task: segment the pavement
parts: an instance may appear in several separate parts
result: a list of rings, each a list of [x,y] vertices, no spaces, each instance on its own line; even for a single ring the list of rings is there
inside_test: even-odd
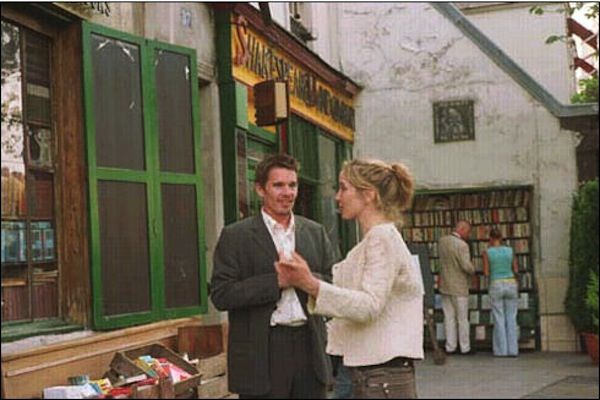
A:
[[[425,359],[416,363],[417,394],[419,398],[460,398],[549,399],[570,399],[599,398],[599,369],[587,354],[560,352],[523,352],[516,358],[494,357],[491,352],[479,352],[470,356],[452,355],[448,356],[444,365],[434,365],[432,355],[428,352]]]

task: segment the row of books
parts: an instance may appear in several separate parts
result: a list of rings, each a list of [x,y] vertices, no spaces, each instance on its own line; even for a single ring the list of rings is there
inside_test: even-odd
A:
[[[408,218],[406,222],[406,227],[413,226],[417,227],[428,226],[453,226],[458,220],[468,220],[472,225],[505,223],[512,222],[524,222],[528,221],[528,210],[524,207],[518,207],[516,208],[482,209],[456,210],[446,210],[422,212],[413,212],[412,218]]]
[[[15,263],[27,261],[27,246],[26,221],[2,221],[1,232],[1,259],[2,263]],[[55,248],[54,229],[50,221],[37,221],[31,223],[31,255],[33,261],[52,261],[55,257]]]
[[[491,298],[489,294],[470,294],[468,300],[468,306],[469,310],[491,310]],[[530,307],[530,302],[529,293],[525,292],[519,293],[518,308],[520,310],[528,310]],[[441,310],[442,308],[442,294],[435,294],[434,299],[434,308]]]
[[[500,230],[504,238],[521,238],[530,236],[530,223],[511,223],[513,224],[485,225],[473,226],[470,236],[470,240],[489,241],[489,231],[494,227]],[[405,228],[402,230],[403,236],[408,242],[424,242],[439,241],[439,239],[451,233],[453,228],[449,226],[445,227],[419,227]]]
[[[447,195],[421,195],[416,197],[413,206],[414,211],[442,210],[455,209],[492,208],[505,207],[521,207],[528,208],[530,199],[530,191],[527,189],[512,189],[508,190],[498,190],[474,193],[462,193]]]
[[[470,255],[475,265],[477,270],[481,270],[482,261],[478,260],[488,247],[488,241],[469,241]],[[529,250],[529,242],[527,238],[519,238],[517,239],[505,239],[504,244],[513,248],[514,252],[517,257],[522,256],[527,257]],[[432,264],[432,271],[439,271],[439,268],[433,264],[439,263],[435,261],[439,256],[438,245],[438,241],[429,241],[426,242]],[[520,262],[521,268],[525,269],[529,269],[529,261],[522,257],[523,263]]]
[[[508,246],[513,248],[515,255],[525,254],[529,254],[529,242],[527,238],[521,238],[519,239],[508,239],[504,240],[504,244]],[[488,242],[484,241],[478,242],[468,242],[469,245],[471,257],[480,257],[486,251],[488,246]]]

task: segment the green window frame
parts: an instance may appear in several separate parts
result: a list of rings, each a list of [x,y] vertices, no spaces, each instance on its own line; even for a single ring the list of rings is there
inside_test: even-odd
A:
[[[308,121],[292,113],[290,118],[289,151],[300,163],[300,170],[299,174],[300,188],[305,193],[300,193],[295,208],[295,212],[322,223],[329,230],[334,219],[337,227],[336,231],[330,233],[330,238],[339,249],[343,256],[357,243],[356,226],[353,221],[344,221],[338,213],[332,218],[331,207],[325,207],[324,197],[329,197],[338,190],[338,176],[344,161],[352,159],[352,145],[338,138]],[[333,160],[327,160],[325,156],[326,150],[324,144],[329,144],[334,146]],[[334,163],[333,176],[326,176],[327,165],[323,163]],[[326,180],[332,179],[333,183]]]
[[[109,329],[198,314],[207,312],[207,284],[206,271],[202,181],[201,177],[198,85],[195,50],[142,38],[101,26],[85,22],[82,31],[83,36],[84,88],[89,201],[90,213],[90,242],[93,322],[96,329]],[[112,116],[95,115],[95,89],[92,38],[98,35],[121,45],[125,43],[139,49],[139,76],[140,86],[143,168],[116,167],[99,165],[96,126],[96,118],[111,118]],[[140,310],[107,313],[107,278],[103,275],[102,252],[101,213],[109,202],[102,194],[102,187],[108,187],[108,183],[131,187],[144,186],[146,212],[139,211],[139,215],[145,216],[146,243],[128,243],[130,249],[138,245],[147,247],[147,271],[148,276],[147,289],[148,303],[139,306]],[[190,95],[186,100],[190,107],[192,148],[190,152],[191,171],[183,171],[165,168],[161,169],[163,152],[167,147],[160,144],[166,140],[161,135],[158,92],[160,88],[156,74],[158,61],[163,52],[187,58],[186,79],[189,83]],[[176,242],[168,242],[166,223],[173,220],[172,214],[185,196],[180,195],[188,188],[193,200],[186,205],[195,210],[195,223],[188,224],[187,229],[195,230],[196,239],[185,242],[186,251],[197,259],[198,271],[192,270],[192,291],[197,291],[191,300],[192,304],[173,305],[169,293],[177,295],[170,276],[172,260],[167,260],[165,248]],[[163,204],[169,199],[170,209]],[[183,280],[179,283],[185,286],[189,281]],[[128,282],[134,286],[140,282]]]

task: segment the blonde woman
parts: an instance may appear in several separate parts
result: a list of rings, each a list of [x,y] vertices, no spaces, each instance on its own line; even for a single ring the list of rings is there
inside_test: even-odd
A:
[[[389,165],[380,161],[351,160],[345,164],[339,176],[339,189],[336,195],[342,218],[358,220],[363,238],[348,254],[345,260],[333,266],[333,285],[318,279],[313,275],[302,257],[294,253],[291,259],[280,258],[275,267],[281,279],[309,294],[309,313],[333,317],[328,326],[328,354],[343,356],[343,363],[352,370],[354,398],[416,398],[414,360],[423,358],[423,286],[420,272],[412,262],[410,253],[395,224],[401,211],[409,207],[414,189],[413,177],[405,166],[398,163]]]

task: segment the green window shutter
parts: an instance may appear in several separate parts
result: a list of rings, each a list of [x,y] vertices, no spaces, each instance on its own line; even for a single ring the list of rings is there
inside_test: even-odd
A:
[[[148,40],[88,23],[83,23],[85,107],[89,184],[92,277],[94,325],[100,330],[207,312],[207,303],[204,225],[201,181],[199,117],[195,50]]]
[[[298,161],[300,165],[299,175],[301,179],[306,180],[312,183],[316,183],[319,179],[319,165],[318,140],[318,136],[316,127],[307,121],[295,115],[291,115],[289,142],[290,140],[291,153]]]

